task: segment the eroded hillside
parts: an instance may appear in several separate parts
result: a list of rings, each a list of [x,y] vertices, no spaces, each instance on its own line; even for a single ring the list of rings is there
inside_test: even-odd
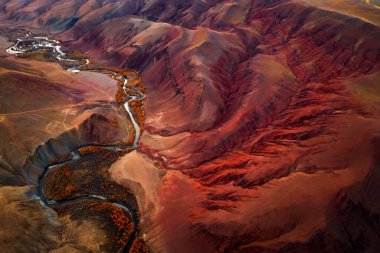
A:
[[[153,251],[162,252],[378,252],[380,205],[378,200],[380,127],[379,115],[380,47],[379,11],[376,1],[236,0],[194,1],[53,1],[27,1],[1,1],[1,27],[13,26],[50,34],[69,47],[86,53],[103,65],[136,69],[141,73],[147,96],[144,104],[146,116],[144,130],[138,150],[118,160],[111,168],[113,179],[133,189],[143,217],[141,222],[147,243]]]

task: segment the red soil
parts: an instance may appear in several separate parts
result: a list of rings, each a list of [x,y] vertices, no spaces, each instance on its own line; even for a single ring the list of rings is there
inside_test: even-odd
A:
[[[336,10],[309,5],[303,1],[265,0],[173,1],[154,0],[150,1],[115,1],[103,6],[75,5],[68,16],[81,15],[78,22],[58,36],[70,46],[91,55],[99,63],[121,68],[134,68],[141,72],[147,98],[144,102],[146,117],[140,150],[160,163],[168,171],[159,190],[161,210],[153,219],[151,229],[158,227],[158,232],[151,234],[152,248],[168,252],[316,252],[378,252],[380,205],[378,190],[379,175],[380,121],[379,89],[380,71],[380,29],[372,17],[377,10],[367,7],[357,7],[361,14],[356,17]],[[20,8],[3,19],[18,20],[22,12]],[[46,16],[54,11],[45,11],[39,20],[49,28]],[[371,17],[371,22],[364,20],[365,14]],[[61,17],[57,22],[65,22]]]

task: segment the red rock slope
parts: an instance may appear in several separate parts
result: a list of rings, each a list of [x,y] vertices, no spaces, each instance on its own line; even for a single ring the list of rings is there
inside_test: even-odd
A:
[[[145,102],[146,118],[145,132],[142,138],[140,152],[149,156],[165,170],[166,174],[157,186],[159,199],[155,204],[155,211],[146,227],[147,239],[154,251],[173,252],[379,252],[379,189],[378,191],[380,134],[379,108],[380,56],[380,29],[376,17],[380,10],[351,3],[342,7],[339,1],[322,1],[317,4],[313,1],[257,0],[174,1],[153,0],[149,1],[103,1],[101,5],[94,1],[59,1],[50,8],[32,8],[33,4],[27,4],[22,8],[6,3],[1,19],[37,29],[38,24],[44,25],[46,29],[59,31],[58,37],[70,46],[86,52],[104,64],[141,70],[148,97]],[[360,15],[352,16],[352,7],[360,11]],[[32,15],[37,12],[42,12],[38,18]]]

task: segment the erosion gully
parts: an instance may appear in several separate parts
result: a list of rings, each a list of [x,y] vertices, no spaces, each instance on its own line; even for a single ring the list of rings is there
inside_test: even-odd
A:
[[[100,73],[110,76],[117,81],[122,86],[123,96],[122,100],[124,101],[123,106],[129,116],[134,128],[134,139],[132,144],[121,146],[102,146],[102,148],[109,149],[116,151],[121,151],[130,152],[138,147],[138,143],[142,130],[138,122],[138,118],[131,105],[132,101],[140,101],[145,98],[145,94],[141,91],[139,87],[128,85],[128,76],[122,74],[110,69],[104,68],[91,64],[89,59],[83,58],[75,58],[64,52],[60,42],[46,37],[34,36],[29,32],[21,37],[15,39],[14,44],[5,51],[12,55],[20,55],[24,56],[39,51],[44,51],[48,53],[50,58],[58,62],[70,72],[77,73],[81,71],[88,71]],[[71,152],[71,158],[61,162],[47,166],[44,170],[42,175],[39,180],[38,185],[38,195],[44,204],[52,208],[65,203],[86,199],[91,199],[111,204],[117,208],[119,208],[134,222],[134,230],[128,242],[125,246],[123,251],[128,252],[138,235],[139,219],[135,209],[121,202],[111,200],[106,197],[98,195],[90,195],[58,201],[47,198],[44,191],[45,180],[52,168],[56,168],[67,164],[76,160],[80,159],[79,153],[75,150]],[[89,148],[94,145],[88,145]]]

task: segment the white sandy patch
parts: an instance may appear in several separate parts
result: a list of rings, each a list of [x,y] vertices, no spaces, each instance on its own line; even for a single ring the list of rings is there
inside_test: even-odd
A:
[[[138,201],[139,208],[143,217],[150,217],[160,211],[159,202],[158,190],[161,180],[160,170],[154,165],[154,161],[148,157],[134,150],[126,155],[114,164],[112,166],[110,170],[111,177],[117,182],[125,185],[131,188],[135,195]]]

